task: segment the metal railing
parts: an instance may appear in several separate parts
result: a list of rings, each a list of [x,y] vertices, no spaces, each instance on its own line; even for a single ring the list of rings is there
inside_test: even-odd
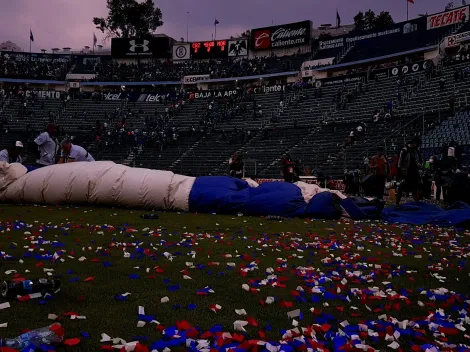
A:
[[[346,159],[346,152],[345,155],[345,167],[356,162],[363,161],[364,157],[368,157],[370,152],[375,152],[379,146],[384,146],[384,151],[386,155],[391,144],[393,145],[392,139],[400,138],[403,137],[403,144],[407,143],[406,142],[407,133],[406,132],[408,128],[416,123],[416,122],[421,120],[422,126],[422,135],[424,135],[426,131],[426,112],[422,111],[417,117],[408,122],[404,125],[400,126],[387,135],[378,142],[374,144],[365,151],[353,158],[348,161]]]

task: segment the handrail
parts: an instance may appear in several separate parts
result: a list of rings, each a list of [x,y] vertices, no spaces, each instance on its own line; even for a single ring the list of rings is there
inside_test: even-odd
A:
[[[349,160],[349,163],[356,161],[361,159],[368,154],[370,150],[376,149],[381,143],[385,142],[395,136],[397,133],[402,131],[402,129],[405,130],[405,128],[419,119],[424,119],[425,111],[423,111],[420,115],[415,118],[404,125],[394,130],[388,135],[384,138],[378,143],[374,144],[373,146],[369,148],[358,156],[354,158]]]

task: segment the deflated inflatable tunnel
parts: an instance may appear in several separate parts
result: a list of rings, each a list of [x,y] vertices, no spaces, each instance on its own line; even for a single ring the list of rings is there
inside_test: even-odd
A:
[[[249,182],[229,177],[191,177],[179,175],[167,171],[133,168],[111,162],[101,162],[83,163],[79,162],[45,167],[29,172],[20,164],[0,163],[0,200],[6,202],[44,204],[90,204],[152,209],[179,210],[206,213],[233,214],[240,212],[246,215],[275,215],[288,217],[305,216],[333,219],[341,217],[341,199],[346,198],[340,193],[322,189],[317,186],[303,183],[292,184],[281,182],[266,183],[259,185],[253,181]]]
[[[384,202],[362,198],[346,198],[342,193],[299,182],[293,184],[282,182],[272,182],[259,185],[250,179],[246,181],[224,176],[192,177],[179,175],[172,172],[129,167],[108,161],[101,162],[78,162],[45,167],[28,172],[23,165],[0,162],[0,202],[28,204],[88,204],[135,208],[187,211],[205,213],[230,214],[242,213],[246,215],[262,216],[273,215],[285,217],[307,217],[321,219],[337,219],[343,215],[355,220],[374,219],[382,219],[389,222],[415,224],[431,224],[439,226],[467,226],[470,222],[470,206],[459,202],[447,209],[424,203],[409,203],[398,208],[392,207],[383,210]]]

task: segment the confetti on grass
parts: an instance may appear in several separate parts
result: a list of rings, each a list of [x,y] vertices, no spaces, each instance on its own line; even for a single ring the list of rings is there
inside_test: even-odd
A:
[[[0,220],[0,261],[21,258],[7,263],[3,271],[7,280],[23,280],[36,275],[62,278],[64,288],[56,297],[30,293],[0,304],[12,317],[16,309],[28,309],[31,304],[46,304],[52,313],[47,316],[48,320],[59,321],[75,335],[65,337],[61,350],[164,351],[187,349],[194,351],[267,351],[271,352],[316,351],[461,351],[469,350],[470,334],[468,279],[470,250],[470,234],[461,230],[423,226],[389,225],[376,222],[302,221],[303,231],[294,226],[295,220],[258,226],[259,218],[218,217],[199,226],[219,229],[209,232],[173,232],[156,223],[155,228],[119,221],[120,225],[93,225],[85,219],[73,223],[47,224]],[[111,319],[109,312],[130,312],[130,316],[118,315],[126,326],[126,336],[115,337],[89,329]],[[191,214],[164,214],[170,216],[187,217],[195,221],[203,216]],[[274,226],[293,227],[291,232],[276,232]],[[0,325],[10,330],[14,317]],[[23,326],[36,329],[25,322]]]

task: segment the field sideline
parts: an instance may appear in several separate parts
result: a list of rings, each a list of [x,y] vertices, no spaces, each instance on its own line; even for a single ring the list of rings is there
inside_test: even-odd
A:
[[[252,339],[279,342],[287,330],[303,327],[313,342],[304,340],[308,347],[335,349],[338,339],[333,342],[335,335],[344,333],[347,344],[356,345],[355,334],[376,350],[425,350],[426,346],[436,346],[440,351],[447,342],[453,350],[462,350],[457,344],[470,344],[468,311],[470,234],[462,230],[386,225],[377,222],[319,221],[301,219],[275,220],[253,217],[161,212],[158,220],[146,220],[139,217],[149,212],[106,208],[0,205],[0,281],[27,278],[56,277],[62,280],[62,289],[50,299],[36,299],[24,302],[10,301],[11,308],[0,310],[0,324],[7,323],[7,327],[0,329],[0,337],[16,337],[25,329],[41,328],[54,322],[47,317],[53,313],[64,326],[67,339],[78,338],[76,347],[61,347],[57,350],[95,351],[114,342],[100,342],[102,333],[130,342],[138,341],[149,347],[158,340],[170,340],[171,327],[188,328],[187,322],[201,331],[188,330],[188,337],[203,339],[230,347],[238,345],[247,350],[254,347],[245,341]],[[224,340],[218,332],[233,332],[236,320],[248,322],[242,330]],[[295,330],[287,343],[301,350]],[[145,316],[138,316],[139,305],[145,309]],[[160,343],[158,350],[171,345]],[[75,315],[82,319],[71,319]]]

